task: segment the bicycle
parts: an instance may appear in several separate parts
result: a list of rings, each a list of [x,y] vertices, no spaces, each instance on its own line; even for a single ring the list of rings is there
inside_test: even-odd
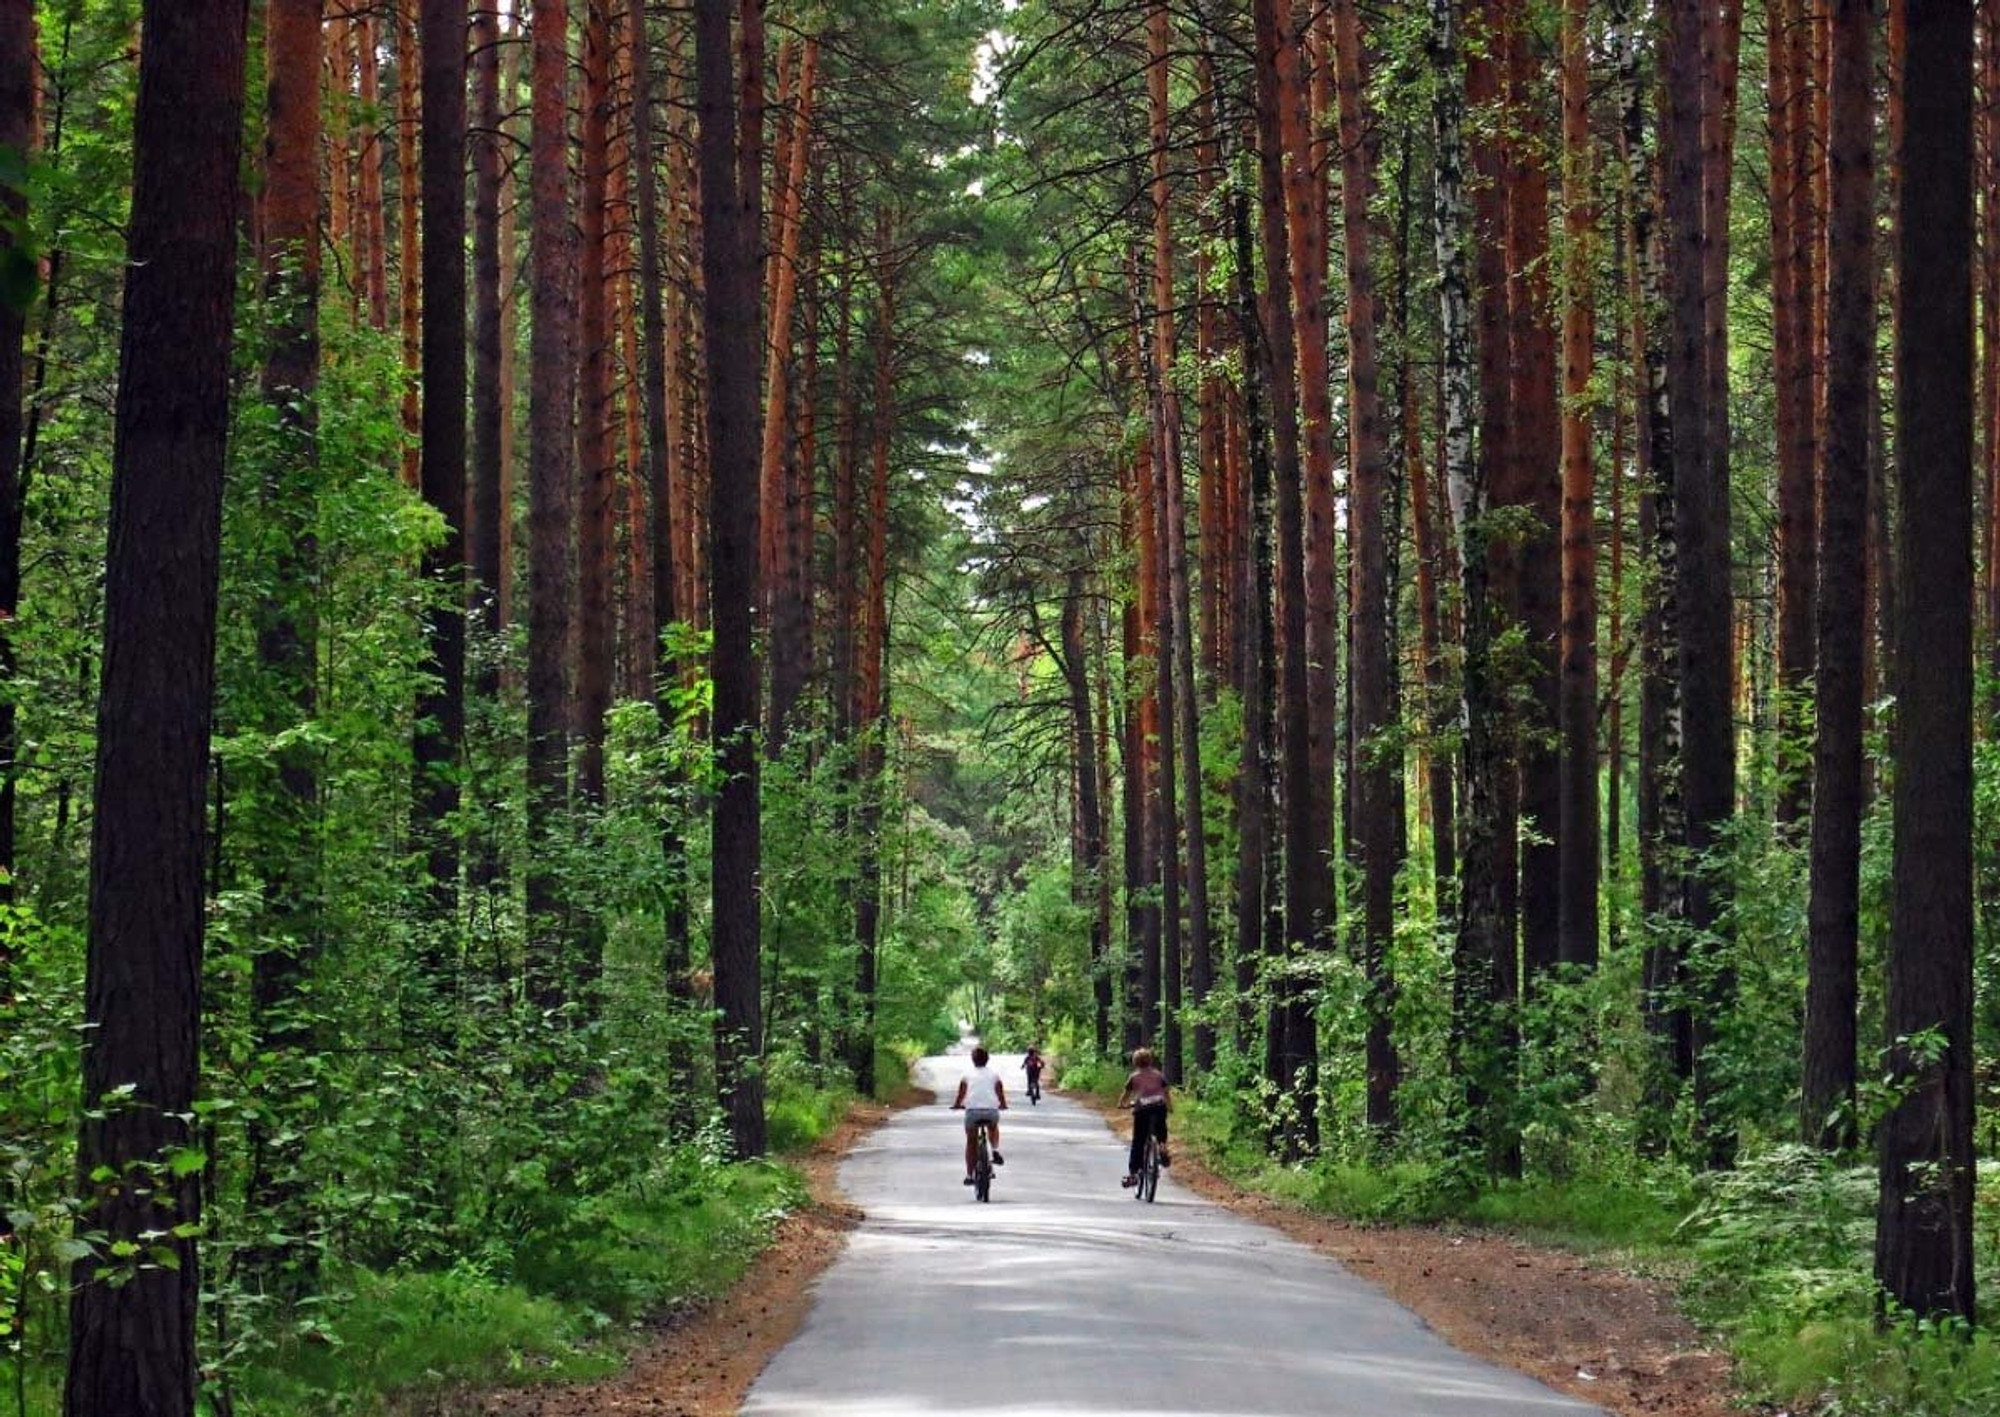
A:
[[[1162,1169],[1160,1141],[1158,1135],[1149,1129],[1141,1151],[1141,1165],[1135,1173],[1136,1182],[1133,1187],[1135,1200],[1151,1203],[1155,1202],[1160,1173]],[[1127,1103],[1125,1108],[1133,1114],[1133,1125],[1135,1129],[1142,1125],[1142,1114],[1138,1108]]]
[[[1032,1105],[1038,1105],[1041,1094],[1041,1088],[1039,1078],[1039,1071],[1028,1073],[1027,1090],[1027,1095]]]
[[[981,1124],[976,1134],[976,1156],[973,1174],[974,1182],[973,1190],[975,1202],[989,1202],[994,1171],[990,1140],[986,1127]]]
[[[1144,1144],[1141,1167],[1137,1174],[1137,1183],[1134,1189],[1136,1200],[1151,1204],[1155,1201],[1161,1168],[1159,1140],[1156,1136],[1149,1134]]]

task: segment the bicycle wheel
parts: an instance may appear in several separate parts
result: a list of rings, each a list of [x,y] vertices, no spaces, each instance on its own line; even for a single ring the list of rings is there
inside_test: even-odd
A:
[[[974,1195],[977,1202],[989,1202],[993,1172],[989,1142],[982,1136],[979,1143],[977,1165],[975,1171]]]
[[[1145,1152],[1144,1167],[1141,1175],[1140,1188],[1143,1200],[1147,1203],[1153,1203],[1156,1199],[1160,1171],[1158,1142],[1156,1137],[1149,1137]]]

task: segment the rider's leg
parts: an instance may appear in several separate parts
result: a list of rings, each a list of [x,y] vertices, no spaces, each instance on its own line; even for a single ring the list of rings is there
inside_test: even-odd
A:
[[[1148,1109],[1136,1109],[1133,1114],[1132,1134],[1128,1157],[1127,1180],[1136,1177],[1141,1169],[1144,1157],[1144,1147],[1151,1123]]]
[[[975,1172],[977,1160],[977,1139],[978,1129],[976,1125],[965,1129],[965,1170],[968,1177],[972,1176]]]
[[[997,1119],[987,1123],[992,1151],[992,1158],[996,1165],[1005,1164],[999,1149],[1000,1145],[999,1123]]]

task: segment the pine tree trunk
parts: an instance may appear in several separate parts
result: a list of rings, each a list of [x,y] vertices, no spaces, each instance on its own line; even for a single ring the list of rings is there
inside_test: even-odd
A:
[[[419,392],[421,378],[420,195],[419,139],[421,122],[419,96],[421,66],[418,9],[423,0],[392,0],[396,29],[397,128],[399,249],[399,313],[406,384],[400,412],[406,439],[401,472],[406,486],[419,491],[421,482],[420,453],[422,434]]]
[[[1367,979],[1366,1112],[1370,1129],[1385,1134],[1395,1129],[1399,1064],[1391,1026],[1394,992],[1389,953],[1393,943],[1396,877],[1401,865],[1395,785],[1399,767],[1383,737],[1394,720],[1391,702],[1393,623],[1389,577],[1388,450],[1379,395],[1378,312],[1369,205],[1374,192],[1378,146],[1364,102],[1367,75],[1357,0],[1335,0],[1332,10],[1334,83],[1338,104],[1348,377],[1350,476],[1349,528],[1355,572],[1351,695],[1357,768],[1349,784],[1354,800],[1354,847],[1363,871],[1362,956]]]
[[[1159,465],[1161,529],[1165,557],[1166,629],[1172,653],[1161,661],[1162,681],[1171,684],[1185,806],[1183,816],[1186,864],[1188,986],[1194,1011],[1194,1063],[1203,1072],[1214,1067],[1215,1033],[1204,1012],[1213,981],[1193,621],[1193,602],[1187,556],[1185,475],[1181,455],[1181,405],[1172,380],[1175,358],[1175,310],[1168,154],[1169,15],[1164,0],[1156,0],[1149,12],[1149,107],[1153,132],[1154,251],[1152,297],[1154,311],[1153,370],[1161,460]],[[1170,1045],[1169,1062],[1179,1064],[1179,1047]],[[1173,991],[1178,993],[1178,953]]]
[[[784,145],[788,160],[779,194],[765,381],[766,412],[760,466],[764,510],[774,523],[766,528],[771,582],[771,697],[766,734],[770,756],[780,756],[810,675],[809,606],[803,565],[794,563],[800,548],[795,523],[799,513],[799,467],[787,437],[791,384],[791,341],[801,265],[804,200],[812,142],[813,107],[819,48],[817,39],[805,41],[793,86],[789,135]]]
[[[1112,1000],[1107,916],[1096,908],[1108,864],[1095,726],[1092,715],[1088,661],[1084,627],[1087,604],[1084,570],[1072,568],[1068,573],[1062,612],[1060,667],[1066,683],[1072,726],[1079,828],[1072,868],[1072,896],[1078,907],[1091,911],[1089,952],[1094,1012],[1094,1037],[1098,1057],[1107,1053]]]
[[[568,645],[572,627],[576,374],[574,333],[576,250],[568,177],[567,0],[534,0],[530,177],[532,275],[529,415],[528,757],[527,782],[531,843],[527,889],[528,935],[527,978],[529,999],[544,1012],[561,1006],[567,996],[566,935],[557,865],[568,820]]]
[[[1236,918],[1237,1048],[1247,1054],[1252,1048],[1258,978],[1274,918],[1281,919],[1279,894],[1270,888],[1275,857],[1270,840],[1277,761],[1275,704],[1276,638],[1271,531],[1271,454],[1262,395],[1271,381],[1270,358],[1274,343],[1266,336],[1257,306],[1248,194],[1237,191],[1231,203],[1240,342],[1245,353],[1243,429],[1248,473],[1242,488],[1244,539],[1234,570],[1242,613],[1237,623],[1236,676],[1242,698],[1243,738],[1236,796],[1238,855],[1235,878]],[[1269,1011],[1274,1039],[1282,1022],[1274,1006]],[[1278,1076],[1267,1057],[1266,1078]]]
[[[1504,0],[1479,0],[1486,48],[1467,57],[1464,98],[1483,135],[1470,152],[1474,177],[1471,238],[1476,248],[1478,419],[1478,512],[1456,491],[1452,500],[1462,558],[1476,548],[1484,564],[1461,566],[1466,664],[1463,674],[1467,718],[1481,723],[1476,750],[1469,722],[1466,734],[1467,763],[1464,781],[1461,935],[1465,949],[1487,951],[1466,961],[1458,985],[1482,987],[1485,997],[1467,1002],[1481,1103],[1473,1109],[1484,1129],[1489,1165],[1511,1175],[1521,1166],[1513,1100],[1519,1060],[1520,918],[1519,884],[1520,728],[1506,711],[1511,689],[1492,654],[1495,638],[1519,617],[1522,547],[1482,522],[1491,509],[1529,505],[1514,377],[1520,359],[1510,301],[1509,190],[1515,179],[1504,143],[1503,81],[1511,27]],[[1484,917],[1476,926],[1469,919],[1475,908]]]
[[[1560,957],[1561,849],[1561,718],[1563,438],[1557,380],[1560,365],[1549,252],[1549,143],[1531,8],[1517,0],[1499,0],[1495,22],[1504,25],[1504,84],[1509,133],[1502,155],[1507,197],[1506,243],[1512,455],[1508,495],[1495,494],[1496,505],[1514,503],[1532,512],[1532,522],[1512,549],[1518,612],[1533,662],[1527,686],[1533,709],[1517,739],[1522,987],[1531,990]]]
[[[1564,0],[1562,35],[1562,94],[1564,269],[1562,452],[1562,602],[1560,816],[1561,895],[1559,961],[1592,969],[1598,961],[1598,898],[1600,869],[1596,604],[1597,561],[1593,408],[1590,393],[1594,367],[1596,215],[1590,138],[1587,0]]]
[[[650,492],[650,562],[655,632],[652,689],[661,735],[668,738],[680,729],[675,695],[681,668],[659,633],[681,619],[676,501],[681,478],[678,415],[675,399],[679,352],[669,308],[670,296],[662,256],[663,235],[653,121],[652,46],[644,0],[628,0],[627,23],[632,52],[632,142],[643,359],[638,377],[644,411],[646,479]],[[670,802],[660,816],[663,875],[661,966],[669,994],[683,1002],[691,995],[686,853],[678,803]],[[685,1091],[691,1084],[692,1061],[682,1046],[670,1052],[669,1069],[674,1084]],[[666,773],[662,793],[672,793],[682,785],[678,771]]]
[[[1667,297],[1666,371],[1675,437],[1674,484],[1679,673],[1682,720],[1681,786],[1685,808],[1685,856],[1678,868],[1687,921],[1702,957],[1694,963],[1694,1035],[1695,1147],[1706,1165],[1725,1168],[1734,1159],[1734,1130],[1722,1111],[1720,1058],[1711,1054],[1715,1033],[1733,992],[1724,944],[1728,899],[1726,875],[1709,856],[1724,847],[1723,833],[1735,810],[1735,789],[1727,459],[1711,445],[1706,309],[1702,149],[1703,99],[1700,58],[1705,10],[1699,0],[1670,0],[1663,51],[1662,225]]]
[[[1924,274],[1901,285],[1895,344],[1897,374],[1898,592],[1893,850],[1886,1018],[1892,1107],[1881,1126],[1875,1274],[1891,1303],[1921,1315],[1973,1319],[1973,936],[1971,874],[1972,814],[1972,497],[1973,431],[1971,101],[1973,6],[1968,0],[1909,5],[1902,77],[1903,130],[1892,161],[1899,170],[1897,270]],[[1908,1040],[1934,1037],[1931,1048]]]
[[[856,825],[860,854],[855,902],[857,958],[856,988],[858,1015],[854,1047],[855,1085],[866,1096],[875,1086],[874,1054],[881,916],[880,836],[889,720],[885,685],[889,606],[887,547],[889,475],[895,425],[894,385],[896,352],[897,276],[893,246],[896,230],[887,209],[877,212],[878,322],[870,473],[866,511],[865,594],[863,599],[855,709],[859,795]]]
[[[581,748],[577,764],[577,798],[587,812],[604,801],[604,759],[616,633],[612,615],[615,547],[615,465],[611,442],[613,355],[608,289],[609,129],[612,103],[610,0],[586,0],[582,31],[579,220],[580,231],[578,349],[580,369],[577,440],[581,495],[577,524],[578,608],[575,725]]]
[[[1769,74],[1774,400],[1777,431],[1778,577],[1777,643],[1778,731],[1782,737],[1798,733],[1799,703],[1814,675],[1814,606],[1817,595],[1816,413],[1813,404],[1813,365],[1816,355],[1811,278],[1811,109],[1808,27],[1803,0],[1774,0],[1770,8]],[[1794,783],[1779,795],[1780,820],[1796,821],[1808,807],[1809,782],[1791,759]]]
[[[372,329],[382,332],[388,328],[387,224],[383,186],[381,132],[379,125],[359,136],[356,228],[365,234],[366,257],[359,263],[368,322]],[[363,113],[380,113],[380,85],[377,18],[368,12],[355,16],[354,33],[358,62],[358,88]]]
[[[470,590],[480,633],[490,639],[502,629],[500,596],[508,510],[503,497],[503,429],[510,412],[502,401],[502,353],[507,336],[503,318],[503,275],[500,230],[507,161],[506,136],[501,130],[501,67],[497,0],[474,0],[471,66],[475,135],[473,140],[472,281],[471,468],[467,541]],[[499,658],[490,644],[483,653],[475,693],[489,700],[499,691]]]
[[[1326,792],[1311,755],[1304,514],[1300,472],[1299,388],[1285,197],[1286,109],[1299,87],[1296,47],[1288,37],[1275,0],[1256,0],[1254,7],[1256,58],[1256,112],[1262,264],[1265,280],[1263,318],[1265,386],[1270,395],[1278,541],[1281,677],[1278,697],[1282,721],[1280,773],[1284,819],[1284,907],[1286,958],[1319,942],[1326,919],[1329,887]],[[1311,1005],[1281,963],[1275,998],[1283,1026],[1275,1030],[1275,1085],[1296,1104],[1298,1113],[1282,1139],[1289,1154],[1308,1152],[1317,1147],[1317,1031]]]
[[[713,806],[712,949],[715,985],[717,1086],[738,1157],[755,1157],[765,1151],[761,1054],[758,873],[760,852],[758,723],[759,673],[752,625],[759,594],[757,485],[758,419],[757,399],[762,91],[742,95],[750,125],[739,144],[728,0],[696,0],[695,21],[703,282],[702,317],[712,550],[712,741],[721,775]],[[761,26],[760,0],[744,0],[750,30]],[[738,168],[739,146],[750,153],[747,182]],[[761,73],[761,38],[745,32],[746,55],[755,41]]]
[[[202,1223],[200,1168],[176,1168],[151,1185],[124,1184],[127,1175],[191,1149],[200,1060],[206,810],[244,99],[246,6],[239,0],[150,0],[144,5],[115,427],[91,850],[80,1124],[76,1160],[81,1229],[172,1257],[107,1283],[95,1258],[75,1265],[65,1417],[192,1417],[196,1394],[195,1324],[201,1280],[192,1229]]]
[[[1807,1144],[1842,1149],[1856,1138],[1858,910],[1863,764],[1862,654],[1865,622],[1866,538],[1871,434],[1869,388],[1874,383],[1875,311],[1871,0],[1832,0],[1828,247],[1827,408],[1820,489],[1814,768],[1811,801],[1811,877],[1800,1129]]]
[[[1332,948],[1335,904],[1331,857],[1334,846],[1334,792],[1343,754],[1338,676],[1342,646],[1339,608],[1345,584],[1339,565],[1338,505],[1334,483],[1335,446],[1326,302],[1327,222],[1306,55],[1308,8],[1295,5],[1275,69],[1285,155],[1284,188],[1290,263],[1304,486],[1302,530],[1307,756],[1307,782],[1287,785],[1286,797],[1302,796],[1302,839],[1288,847],[1288,870],[1308,873],[1302,914],[1287,925],[1294,942],[1311,952]],[[1296,1066],[1316,1089],[1316,1057],[1308,1059],[1302,1037],[1289,1040]],[[1311,1010],[1302,1006],[1294,1021],[1302,1035],[1313,1033]],[[1317,1147],[1317,1126],[1307,1125],[1306,1144]],[[1303,852],[1296,866],[1290,860],[1292,848]]]
[[[444,524],[444,539],[424,554],[423,576],[452,588],[446,604],[431,611],[425,669],[431,680],[419,697],[415,751],[416,835],[425,846],[431,890],[441,918],[450,920],[458,899],[459,847],[450,820],[459,805],[458,775],[464,730],[465,645],[464,590],[466,474],[466,0],[421,0],[422,58],[423,305],[421,327],[422,417],[419,490]],[[441,944],[427,961],[433,985],[442,984],[449,957]]]

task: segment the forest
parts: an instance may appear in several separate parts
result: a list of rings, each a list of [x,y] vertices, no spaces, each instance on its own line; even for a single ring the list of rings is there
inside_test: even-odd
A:
[[[1176,1129],[1243,1184],[1360,1221],[1503,1227],[1656,1263],[1770,1410],[1964,1417],[2000,1410],[2000,11],[1995,0],[360,0],[0,0],[0,1409],[81,1417],[414,1413],[439,1392],[601,1374],[650,1315],[724,1291],[802,1193],[788,1158],[966,1032],[1049,1054],[1066,1089],[1116,1092],[1131,1050],[1151,1046],[1184,1100]]]

